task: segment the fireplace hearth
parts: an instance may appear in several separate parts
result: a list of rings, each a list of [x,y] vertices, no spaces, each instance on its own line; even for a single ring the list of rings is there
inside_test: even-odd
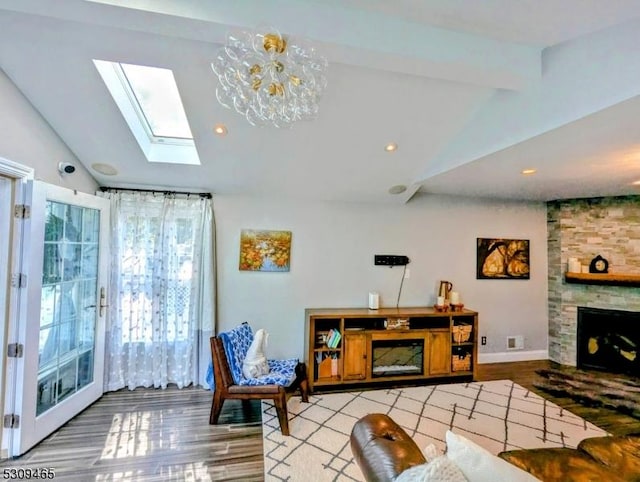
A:
[[[640,375],[640,313],[618,310],[578,307],[577,348],[577,367],[604,370],[611,372],[632,374],[636,376]]]

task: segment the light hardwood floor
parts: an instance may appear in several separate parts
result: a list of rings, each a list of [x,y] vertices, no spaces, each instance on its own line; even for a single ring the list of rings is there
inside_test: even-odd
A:
[[[219,425],[209,426],[208,421],[211,398],[211,392],[194,388],[179,390],[171,388],[166,390],[141,389],[108,393],[97,402],[19,459],[2,462],[2,467],[43,468],[52,467],[56,472],[56,480],[85,482],[90,481],[139,481],[230,480],[253,481],[263,480],[263,464],[260,402],[242,404],[239,400],[225,402]],[[553,397],[536,390],[533,385],[539,377],[534,370],[558,366],[545,361],[479,365],[479,380],[510,379],[540,394],[613,434],[640,433],[640,420],[610,410],[584,407],[568,399]]]
[[[218,425],[212,426],[208,424],[211,401],[211,392],[198,388],[177,389],[169,388],[165,390],[141,389],[110,392],[19,459],[3,462],[1,467],[42,468],[55,468],[56,480],[84,482],[91,481],[192,481],[231,480],[254,481],[263,480],[263,461],[261,415],[259,403],[243,406],[241,402],[233,400],[226,402]]]

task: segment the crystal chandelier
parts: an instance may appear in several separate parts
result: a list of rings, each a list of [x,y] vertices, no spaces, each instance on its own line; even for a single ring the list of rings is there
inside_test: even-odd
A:
[[[325,74],[328,60],[316,53],[315,49],[293,43],[273,28],[265,28],[256,33],[252,32],[233,33],[228,35],[226,45],[218,50],[212,68],[220,81],[216,91],[217,100],[225,107],[233,108],[245,117],[251,125],[272,125],[276,127],[289,127],[296,121],[314,119],[318,112],[318,103],[327,85]]]

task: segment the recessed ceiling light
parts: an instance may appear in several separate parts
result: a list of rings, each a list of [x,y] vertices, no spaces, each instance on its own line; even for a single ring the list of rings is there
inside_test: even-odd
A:
[[[92,169],[99,173],[110,176],[118,174],[118,173],[117,169],[112,166],[108,164],[100,163],[95,163],[91,165]]]
[[[227,133],[227,129],[225,125],[223,124],[216,124],[213,129],[216,134],[221,136],[225,136]]]
[[[396,185],[389,188],[388,192],[395,195],[398,194],[400,194],[406,191],[407,187],[404,185]]]
[[[536,169],[528,168],[530,169],[525,169],[520,172],[524,175],[528,175],[536,173]]]
[[[390,143],[385,146],[385,151],[390,152],[396,151],[398,147],[396,143]]]

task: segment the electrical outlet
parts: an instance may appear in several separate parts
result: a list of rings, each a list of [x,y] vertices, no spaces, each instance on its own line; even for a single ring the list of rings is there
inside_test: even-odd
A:
[[[487,337],[485,336],[481,336],[481,345],[486,345],[487,343]]]

